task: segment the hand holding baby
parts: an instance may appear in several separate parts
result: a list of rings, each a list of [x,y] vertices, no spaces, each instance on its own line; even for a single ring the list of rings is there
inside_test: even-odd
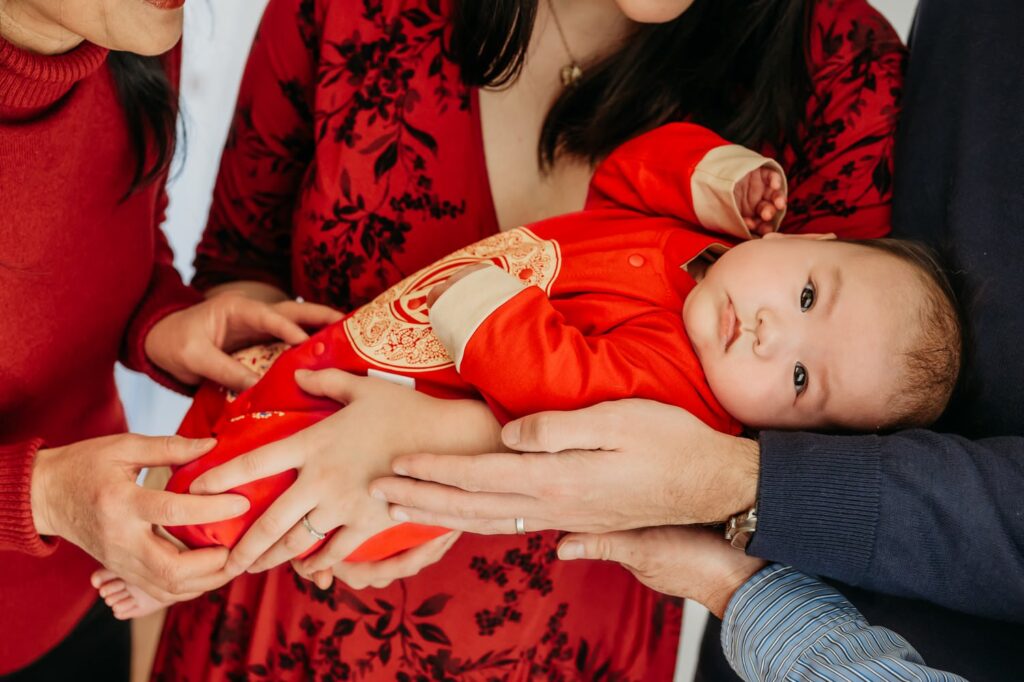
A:
[[[241,391],[256,383],[258,375],[230,357],[228,353],[274,337],[294,346],[309,338],[303,327],[317,328],[334,322],[342,317],[341,313],[326,306],[287,300],[271,304],[236,293],[222,293],[189,308],[172,313],[155,324],[145,339],[145,351],[151,361],[183,383],[193,385],[205,378],[236,391]]]

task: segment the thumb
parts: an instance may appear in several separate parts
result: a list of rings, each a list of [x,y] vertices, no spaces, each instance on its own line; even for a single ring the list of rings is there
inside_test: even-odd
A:
[[[194,440],[178,436],[152,437],[138,436],[139,444],[134,450],[132,461],[140,467],[148,467],[186,464],[207,453],[215,447],[217,441],[211,438]]]
[[[327,369],[318,371],[300,370],[296,371],[295,376],[296,383],[302,390],[311,395],[321,397],[326,397],[340,403],[347,404],[354,400],[368,379],[364,377],[334,369]]]
[[[609,561],[614,561],[632,568],[637,560],[637,536],[635,531],[621,531],[601,534],[569,534],[562,539],[558,547],[558,557],[563,560],[587,559]]]

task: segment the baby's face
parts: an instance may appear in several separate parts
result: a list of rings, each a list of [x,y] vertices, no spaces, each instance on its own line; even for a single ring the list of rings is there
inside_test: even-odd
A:
[[[873,430],[887,421],[900,374],[899,357],[905,347],[901,339],[909,325],[917,324],[916,309],[924,288],[911,266],[884,252],[854,244],[773,235],[737,245],[711,266],[684,303],[683,317],[687,332],[704,368],[710,387],[724,408],[737,419],[750,427],[796,429],[831,428]]]

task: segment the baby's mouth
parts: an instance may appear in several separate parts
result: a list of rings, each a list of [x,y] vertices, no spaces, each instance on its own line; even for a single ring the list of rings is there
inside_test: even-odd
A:
[[[721,312],[720,319],[720,337],[726,353],[729,349],[739,336],[742,331],[731,299],[727,299],[727,301]]]

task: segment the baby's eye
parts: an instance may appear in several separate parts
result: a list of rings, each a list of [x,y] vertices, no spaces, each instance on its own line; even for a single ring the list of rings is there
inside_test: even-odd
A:
[[[799,396],[806,390],[808,382],[808,374],[806,368],[801,363],[797,362],[795,365],[793,375],[793,381],[797,397]]]
[[[808,311],[814,304],[816,297],[816,291],[813,282],[808,282],[803,288],[800,295],[800,307],[802,312]]]

